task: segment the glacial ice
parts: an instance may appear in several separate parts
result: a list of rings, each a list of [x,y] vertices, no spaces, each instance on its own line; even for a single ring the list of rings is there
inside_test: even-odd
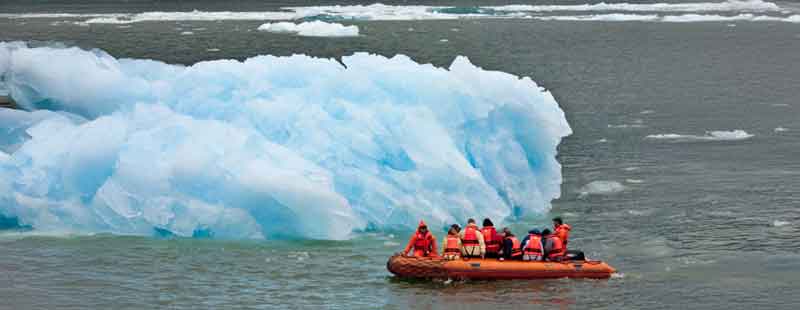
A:
[[[551,200],[560,196],[561,174],[555,147],[572,131],[554,98],[529,78],[476,68],[466,57],[457,57],[448,69],[417,63],[405,56],[385,57],[360,53],[337,60],[297,55],[289,57],[257,56],[241,62],[232,60],[207,61],[184,67],[151,60],[117,59],[102,51],[73,48],[33,48],[0,42],[0,64],[7,64],[1,73],[13,97],[25,111],[0,110],[4,138],[0,142],[0,214],[41,231],[98,232],[145,235],[171,233],[182,236],[201,235],[228,238],[291,238],[344,239],[353,231],[413,227],[421,217],[437,228],[472,217],[491,217],[498,222],[516,216],[548,211]]]
[[[337,23],[329,23],[321,21],[313,21],[309,22],[304,22],[297,24],[289,22],[265,23],[258,27],[258,30],[276,33],[289,33],[296,34],[300,36],[325,37],[350,37],[359,35],[359,27],[354,25],[347,26]]]

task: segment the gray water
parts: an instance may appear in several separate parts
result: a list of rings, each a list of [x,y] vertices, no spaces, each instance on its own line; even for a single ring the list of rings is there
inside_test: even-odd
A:
[[[259,21],[187,22],[145,22],[121,28],[117,25],[51,25],[52,19],[0,19],[0,41],[17,40],[103,49],[116,57],[148,58],[183,64],[222,58],[242,59],[261,54],[284,55],[300,53],[324,57],[337,57],[363,51],[385,55],[406,54],[418,62],[447,66],[456,55],[466,55],[477,66],[531,77],[555,95],[575,133],[561,143],[559,157],[564,172],[563,197],[555,202],[550,214],[513,224],[515,232],[549,224],[549,217],[560,215],[573,226],[570,245],[619,269],[619,274],[608,280],[486,281],[407,281],[394,278],[385,269],[386,258],[403,247],[409,232],[364,233],[349,241],[233,241],[111,236],[39,236],[34,233],[5,232],[0,235],[0,309],[293,308],[412,308],[717,309],[795,309],[800,302],[800,211],[800,48],[800,24],[743,22],[727,23],[554,22],[508,19],[433,21],[356,21],[363,35],[355,38],[312,38],[256,32]],[[21,1],[3,1],[0,12],[130,12],[160,10],[267,10],[287,3],[235,2],[176,2],[44,1],[31,4]],[[754,135],[748,139],[725,141],[702,139],[651,139],[646,136],[670,133],[703,136],[709,131],[738,129]],[[594,181],[617,182],[624,187],[621,192],[580,194],[583,186]],[[195,32],[192,36],[179,35],[184,30]]]

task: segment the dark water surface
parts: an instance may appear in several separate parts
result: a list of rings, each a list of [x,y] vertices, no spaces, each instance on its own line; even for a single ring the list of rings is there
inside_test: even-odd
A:
[[[405,244],[407,232],[362,234],[349,241],[233,241],[184,239],[162,240],[140,237],[111,236],[51,237],[12,233],[0,234],[0,309],[119,309],[332,308],[336,309],[401,308],[726,309],[797,309],[800,301],[800,103],[800,24],[736,22],[734,27],[724,23],[552,22],[521,20],[488,20],[345,22],[360,26],[362,36],[354,38],[311,38],[256,32],[259,22],[142,22],[123,29],[116,25],[50,25],[54,20],[0,19],[0,41],[22,40],[100,48],[117,57],[148,58],[184,64],[213,59],[301,53],[324,57],[337,57],[363,51],[385,55],[406,54],[418,62],[447,66],[457,54],[484,68],[529,76],[554,93],[575,133],[561,143],[559,158],[564,167],[563,198],[555,202],[550,214],[513,225],[518,233],[533,225],[546,226],[551,215],[561,215],[574,227],[570,244],[619,268],[620,274],[608,280],[421,282],[394,279],[385,269],[386,258]],[[73,5],[63,1],[55,4],[25,6],[25,2],[11,1],[0,6],[6,12],[58,11],[87,12],[118,12],[113,5]],[[723,141],[708,139],[650,139],[645,136],[659,134],[706,135],[706,131],[738,129],[753,135],[750,139]],[[621,192],[580,194],[583,186],[594,181],[616,182],[624,187]],[[247,10],[255,3],[199,2],[202,9]],[[148,9],[150,2],[122,6],[125,11],[184,9],[185,2],[165,2],[166,8]],[[179,35],[188,29],[195,35]]]

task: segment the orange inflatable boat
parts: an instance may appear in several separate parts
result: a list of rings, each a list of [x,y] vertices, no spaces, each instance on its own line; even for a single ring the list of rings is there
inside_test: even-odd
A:
[[[387,269],[398,277],[407,278],[442,278],[465,279],[528,279],[551,278],[609,278],[616,270],[603,261],[580,260],[576,261],[554,262],[499,261],[495,259],[484,259],[474,258],[470,259],[446,260],[439,258],[422,258],[396,255],[391,257],[387,263]]]

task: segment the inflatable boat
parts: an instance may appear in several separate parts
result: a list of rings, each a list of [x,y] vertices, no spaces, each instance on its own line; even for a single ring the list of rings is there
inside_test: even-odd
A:
[[[440,278],[463,279],[534,279],[557,278],[609,278],[616,270],[603,261],[581,260],[573,260],[561,262],[554,262],[500,261],[496,259],[486,259],[474,258],[468,259],[446,260],[439,258],[422,258],[397,255],[391,257],[387,263],[387,269],[396,276],[403,278]]]

